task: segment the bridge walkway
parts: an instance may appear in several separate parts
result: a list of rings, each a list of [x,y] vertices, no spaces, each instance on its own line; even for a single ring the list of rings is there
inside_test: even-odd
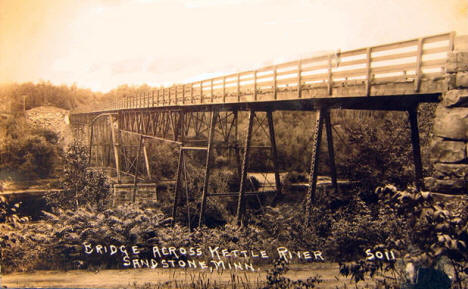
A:
[[[423,189],[422,172],[417,115],[418,104],[422,102],[438,102],[441,96],[447,89],[446,71],[450,54],[455,48],[455,32],[451,32],[416,39],[317,56],[184,84],[176,84],[169,87],[160,87],[139,95],[126,96],[92,109],[73,112],[70,118],[74,125],[91,125],[90,152],[93,147],[106,146],[113,148],[115,167],[120,171],[121,159],[129,159],[122,152],[123,143],[121,133],[139,135],[139,140],[133,161],[127,161],[129,168],[134,171],[136,185],[139,159],[143,156],[149,174],[148,158],[145,146],[145,138],[177,144],[180,148],[174,198],[173,216],[176,216],[184,174],[184,156],[190,151],[206,151],[206,157],[199,223],[202,224],[207,197],[212,195],[207,192],[210,173],[213,163],[213,148],[221,143],[230,144],[236,151],[238,172],[240,179],[237,213],[238,222],[242,223],[245,207],[245,185],[252,141],[253,126],[261,127],[269,142],[268,147],[274,167],[277,194],[281,193],[273,119],[273,112],[282,110],[317,111],[309,184],[306,202],[309,212],[315,196],[318,173],[319,150],[323,125],[327,136],[328,151],[331,162],[332,185],[338,191],[330,116],[330,109],[394,110],[408,112],[411,133],[417,189]],[[238,146],[238,114],[241,110],[249,112],[246,136],[243,149]],[[100,131],[101,137],[113,141],[106,144],[93,143],[93,126]],[[106,115],[110,124],[94,125]]]

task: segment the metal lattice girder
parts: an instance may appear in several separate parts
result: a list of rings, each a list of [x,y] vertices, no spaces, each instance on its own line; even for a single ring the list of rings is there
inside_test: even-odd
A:
[[[306,197],[306,226],[310,226],[310,221],[311,209],[313,202],[314,204],[316,188],[318,172],[318,167],[320,151],[320,146],[322,135],[322,129],[324,117],[324,110],[320,110],[317,114],[315,125],[315,129],[313,142],[311,163],[310,168],[309,185]]]
[[[239,191],[237,208],[236,221],[238,225],[243,225],[244,220],[245,204],[245,189],[247,173],[248,160],[249,156],[250,144],[252,136],[252,132],[253,124],[255,116],[255,111],[250,111],[249,115],[249,119],[247,133],[244,148],[244,153],[241,170],[240,188]]]
[[[415,105],[408,110],[408,115],[410,124],[411,132],[411,138],[413,153],[413,157],[415,172],[415,180],[417,192],[425,189],[424,185],[422,167],[421,155],[419,137],[419,132],[417,114],[417,105]]]

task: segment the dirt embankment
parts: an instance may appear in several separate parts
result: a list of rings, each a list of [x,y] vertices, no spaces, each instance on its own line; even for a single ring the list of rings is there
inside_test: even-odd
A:
[[[57,133],[59,137],[59,143],[65,146],[71,143],[72,139],[72,135],[71,130],[69,124],[69,111],[67,110],[51,106],[40,106],[26,111],[25,115],[26,119],[31,126],[35,128],[46,128],[51,130]]]

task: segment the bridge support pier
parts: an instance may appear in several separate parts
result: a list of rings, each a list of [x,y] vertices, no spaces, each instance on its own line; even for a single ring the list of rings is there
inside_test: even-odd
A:
[[[247,169],[249,158],[249,153],[251,145],[250,146],[252,136],[252,132],[253,124],[255,116],[255,112],[252,110],[249,114],[249,120],[247,132],[244,149],[244,154],[241,169],[241,174],[240,185],[237,208],[236,221],[238,225],[242,226],[244,222],[245,208],[245,189],[247,174]]]
[[[320,147],[322,135],[322,129],[324,117],[322,108],[317,114],[315,124],[315,129],[313,142],[311,163],[310,168],[309,181],[309,185],[306,197],[306,226],[308,227],[310,224],[311,207],[315,200],[316,187],[318,174],[318,167],[320,152]]]
[[[415,173],[415,178],[416,190],[419,191],[426,189],[424,187],[421,156],[420,144],[419,133],[417,113],[417,104],[408,109],[408,115],[410,124],[411,132],[411,138],[413,153],[413,157]]]
[[[272,112],[268,110],[267,114],[269,130],[271,149],[272,158],[273,162],[273,166],[275,179],[276,193],[274,198],[273,203],[276,203],[277,199],[281,196],[282,192],[282,188],[279,173],[278,155],[277,150],[275,134],[273,119]]]
[[[310,226],[310,218],[312,205],[314,204],[317,185],[318,173],[318,169],[320,157],[320,149],[322,134],[323,124],[325,124],[330,165],[332,186],[336,194],[338,191],[337,176],[335,162],[334,150],[332,133],[330,115],[329,109],[326,107],[322,107],[317,113],[315,124],[315,128],[313,142],[312,153],[309,177],[309,185],[306,196],[305,220],[306,226]]]
[[[213,140],[215,132],[216,119],[219,114],[215,111],[211,111],[211,119],[210,123],[208,141],[206,159],[205,166],[205,170],[203,186],[201,205],[200,210],[199,221],[198,225],[200,228],[204,221],[204,217],[206,206],[206,200],[208,192],[208,187],[210,174],[210,170],[212,166],[212,158]]]
[[[119,150],[120,145],[118,141],[120,138],[120,132],[118,124],[118,120],[117,118],[116,120],[114,116],[111,116],[109,120],[110,120],[111,132],[112,137],[112,141],[114,156],[115,166],[116,168],[117,180],[120,184],[121,180],[121,174]]]

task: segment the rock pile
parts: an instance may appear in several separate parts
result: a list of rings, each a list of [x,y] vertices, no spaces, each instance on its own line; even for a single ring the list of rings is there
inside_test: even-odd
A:
[[[434,137],[431,147],[431,158],[434,165],[434,175],[425,179],[425,184],[427,189],[432,191],[450,193],[468,193],[468,156],[467,152],[468,140],[468,50],[458,51],[456,50],[449,55],[446,69],[447,75],[447,90],[437,108],[434,121]]]

